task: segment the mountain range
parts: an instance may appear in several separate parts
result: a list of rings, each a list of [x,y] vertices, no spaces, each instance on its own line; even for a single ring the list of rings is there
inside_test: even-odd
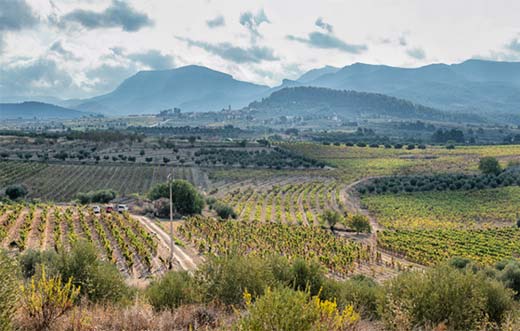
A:
[[[46,103],[30,101],[31,102],[13,103],[0,103],[0,120],[19,119],[31,119],[35,118],[48,120],[49,119],[73,119],[90,116],[100,116],[90,113],[66,108]]]
[[[55,102],[59,105],[77,110],[104,114],[112,116],[119,115],[157,113],[161,110],[177,107],[186,112],[216,111],[226,108],[240,109],[269,96],[274,92],[290,87],[300,87],[307,86],[383,94],[451,113],[469,113],[482,115],[497,114],[518,114],[520,110],[520,62],[499,62],[479,60],[469,60],[458,64],[433,64],[417,68],[405,68],[357,63],[340,68],[329,66],[308,71],[296,80],[284,80],[280,86],[270,87],[237,80],[230,75],[204,67],[192,65],[169,70],[141,71],[125,80],[113,92],[87,99]]]
[[[307,79],[309,72],[294,82],[284,82],[281,87],[288,86],[312,86],[380,93],[405,99],[431,107],[452,112],[495,113],[518,113],[520,109],[520,62],[500,62],[477,60],[470,60],[457,64],[433,64],[417,68],[401,68],[382,65],[373,65],[357,63],[338,69],[327,67],[312,72],[312,79]]]

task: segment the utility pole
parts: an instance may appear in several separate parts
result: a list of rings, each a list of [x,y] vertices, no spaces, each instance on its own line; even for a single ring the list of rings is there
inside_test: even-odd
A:
[[[173,267],[173,203],[172,188],[173,174],[171,173],[167,175],[167,179],[169,183],[169,187],[170,205],[170,249],[169,266],[170,271]]]

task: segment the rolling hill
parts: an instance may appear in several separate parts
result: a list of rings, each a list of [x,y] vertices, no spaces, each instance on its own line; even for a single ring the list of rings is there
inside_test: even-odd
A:
[[[0,119],[4,120],[11,119],[20,119],[18,118],[27,119],[35,118],[42,119],[73,119],[85,116],[91,116],[95,114],[71,109],[65,108],[51,104],[39,102],[29,101],[30,102],[16,103],[0,103]]]
[[[454,114],[418,104],[405,100],[377,93],[362,92],[313,87],[290,87],[273,92],[269,97],[251,103],[246,110],[267,116],[295,116],[336,115],[344,118],[353,119],[371,118],[417,120],[451,121],[484,122],[483,118],[474,114]]]

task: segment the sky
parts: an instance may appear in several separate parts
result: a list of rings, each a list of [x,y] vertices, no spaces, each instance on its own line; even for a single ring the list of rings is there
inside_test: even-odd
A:
[[[295,79],[308,70],[329,65],[341,67],[358,62],[406,67],[415,67],[432,63],[458,63],[471,58],[505,61],[520,61],[520,0],[440,0],[432,1],[410,0],[275,0],[267,1],[237,0],[0,0],[0,97],[15,96],[51,96],[63,99],[89,97],[110,92],[125,79],[141,70],[164,70],[192,64],[202,65],[231,74],[236,79],[272,86],[279,85],[283,79]]]

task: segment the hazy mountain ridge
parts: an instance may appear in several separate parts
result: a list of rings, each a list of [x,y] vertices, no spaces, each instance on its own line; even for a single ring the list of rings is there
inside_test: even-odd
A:
[[[471,113],[487,116],[497,114],[518,117],[520,113],[520,62],[500,62],[477,60],[469,60],[458,64],[433,64],[415,68],[405,68],[357,63],[340,68],[329,66],[310,70],[295,80],[284,79],[281,85],[272,88],[238,80],[227,74],[204,67],[192,65],[169,70],[141,71],[125,80],[112,92],[91,98],[80,100],[62,100],[50,97],[38,97],[33,101],[57,100],[53,103],[63,107],[104,114],[112,116],[135,114],[157,113],[161,110],[178,107],[187,112],[217,111],[230,106],[234,109],[239,109],[254,101],[269,97],[273,93],[287,87],[309,86],[385,94],[448,112]],[[21,100],[16,98],[4,97],[0,100]]]
[[[268,113],[274,116],[287,115],[299,116],[312,115],[338,115],[346,118],[357,119],[369,117],[374,118],[387,118],[411,120],[415,119],[441,121],[457,121],[484,122],[483,118],[474,114],[453,114],[419,104],[406,100],[377,93],[362,92],[315,87],[290,87],[274,92],[268,97],[251,103],[247,108],[248,110],[263,113],[264,117]]]
[[[50,104],[39,102],[29,101],[31,102],[15,103],[0,103],[0,119],[6,120],[9,119],[16,119],[20,118],[27,119],[35,118],[44,119],[73,119],[85,116],[92,116],[93,114],[76,110],[66,108]]]
[[[177,107],[185,111],[216,111],[228,107],[239,108],[246,105],[268,89],[269,87],[236,80],[230,75],[200,66],[187,66],[175,69],[159,71],[141,71],[121,83],[113,92],[100,96],[84,100],[76,106],[77,109],[95,111],[117,115],[128,114],[158,113],[160,110]]]
[[[381,93],[406,99],[439,109],[453,111],[483,113],[514,113],[520,110],[520,104],[518,96],[520,92],[520,62],[500,62],[477,60],[469,60],[458,64],[433,64],[417,68],[402,68],[383,65],[373,65],[358,63],[345,67],[335,72],[324,74],[311,81],[305,82],[300,82],[302,85]]]

